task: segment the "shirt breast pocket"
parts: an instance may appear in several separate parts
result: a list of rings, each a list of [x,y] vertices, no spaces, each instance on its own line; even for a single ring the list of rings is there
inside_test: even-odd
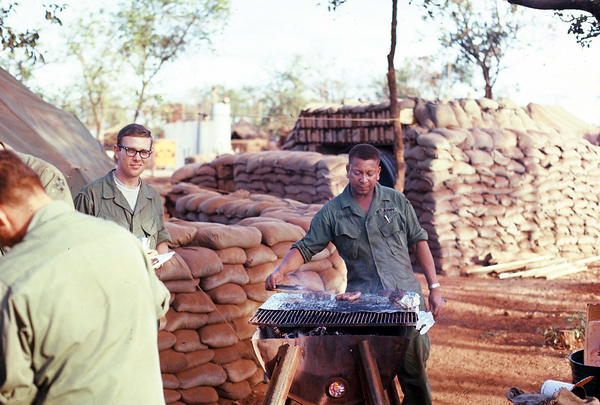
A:
[[[391,216],[388,220],[382,216],[382,217],[378,219],[378,227],[391,252],[391,253],[395,255],[399,253],[405,244],[404,239],[404,227],[400,220],[396,216]]]
[[[336,242],[337,248],[344,255],[355,261],[358,257],[358,251],[360,235],[361,232],[359,227],[348,223],[341,222],[337,222],[335,228]]]

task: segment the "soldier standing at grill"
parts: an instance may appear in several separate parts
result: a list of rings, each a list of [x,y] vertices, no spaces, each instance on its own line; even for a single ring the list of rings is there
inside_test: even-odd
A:
[[[435,318],[441,311],[442,299],[432,256],[427,243],[427,233],[420,225],[411,204],[401,192],[382,186],[378,182],[381,172],[379,151],[371,145],[361,143],[350,150],[347,168],[348,185],[340,195],[327,203],[313,218],[309,231],[303,239],[295,243],[276,270],[266,281],[266,288],[272,290],[283,280],[284,276],[296,270],[333,241],[348,269],[348,281],[346,292],[359,291],[363,293],[376,293],[383,289],[394,290],[401,289],[421,295],[421,310],[426,310],[420,285],[414,274],[409,254],[409,248],[414,248],[415,257],[429,284],[429,307]],[[426,367],[430,349],[430,342],[428,334],[421,335],[413,326],[408,333],[410,340],[398,377],[404,393],[403,405],[430,405],[432,401]]]

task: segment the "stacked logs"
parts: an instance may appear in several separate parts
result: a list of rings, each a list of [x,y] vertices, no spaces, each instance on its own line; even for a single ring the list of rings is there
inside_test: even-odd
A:
[[[208,163],[200,163],[188,164],[174,173],[172,179],[175,183],[180,182],[189,182],[199,186],[227,191],[242,190],[258,193],[262,193],[277,197],[287,198],[310,204],[323,203],[342,192],[347,183],[346,172],[347,156],[324,155],[312,152],[266,151],[265,152],[245,153],[238,155],[224,155]]]
[[[282,213],[273,208],[266,217],[251,217],[240,221],[235,225],[186,221],[174,217],[165,223],[173,239],[169,246],[175,253],[174,258],[157,270],[158,277],[171,292],[171,302],[166,324],[159,334],[159,351],[166,404],[224,404],[247,397],[254,386],[263,381],[264,377],[251,349],[250,340],[256,328],[247,322],[257,309],[273,293],[264,288],[265,279],[274,271],[294,242],[307,232],[300,226],[278,218]],[[331,244],[297,271],[284,279],[284,285],[299,285],[310,291],[324,291],[331,294],[344,292],[346,283],[346,269],[343,260]],[[180,195],[175,204],[185,198],[190,199],[194,194]]]

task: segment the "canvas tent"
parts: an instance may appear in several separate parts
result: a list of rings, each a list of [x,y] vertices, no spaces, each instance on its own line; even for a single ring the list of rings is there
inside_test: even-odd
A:
[[[104,175],[115,166],[99,144],[80,121],[73,115],[65,112],[42,100],[4,70],[0,68],[0,140],[9,145],[17,151],[29,154],[44,160],[56,166],[67,178],[73,197],[78,193],[85,184]]]

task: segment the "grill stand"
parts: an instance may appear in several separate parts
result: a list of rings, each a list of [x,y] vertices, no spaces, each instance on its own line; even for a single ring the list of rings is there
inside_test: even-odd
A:
[[[276,363],[271,380],[267,389],[263,405],[285,405],[299,361],[303,349],[297,346],[281,345],[278,351],[276,359]]]
[[[373,352],[374,350],[368,339],[359,343],[355,347],[355,360],[359,369],[359,375],[363,392],[367,405],[388,405],[388,402],[384,394],[383,386],[381,378]]]
[[[351,349],[360,383],[364,400],[367,405],[401,405],[400,390],[397,377],[395,376],[385,391],[376,358],[376,351],[368,339],[357,342]],[[288,397],[292,385],[294,381],[301,357],[305,356],[306,352],[304,347],[290,345],[286,343],[279,346],[275,358],[270,362],[273,366],[270,381],[265,396],[263,405],[285,405],[296,404],[295,398]],[[265,343],[265,339],[260,342],[254,340],[252,344]]]

